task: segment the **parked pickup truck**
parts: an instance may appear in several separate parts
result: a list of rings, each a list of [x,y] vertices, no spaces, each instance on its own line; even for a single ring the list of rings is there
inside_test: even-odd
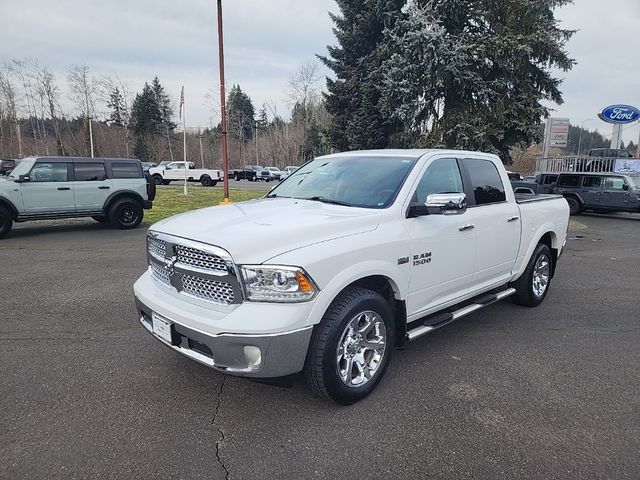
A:
[[[172,162],[165,165],[160,165],[156,167],[149,168],[148,172],[156,185],[166,185],[173,181],[185,181],[185,162]],[[188,182],[198,182],[205,186],[216,186],[218,182],[224,180],[224,174],[222,170],[204,169],[194,169],[192,162],[188,162],[188,168],[186,174],[186,178]]]
[[[269,181],[271,180],[271,176],[268,170],[261,166],[255,165],[247,165],[242,169],[238,169],[234,170],[234,177],[236,181],[243,180],[243,179],[254,182],[260,180]]]
[[[496,155],[452,150],[386,150],[334,154],[308,162],[261,199],[189,212],[152,225],[147,237],[148,269],[134,285],[138,318],[145,329],[166,346],[196,361],[227,374],[258,378],[281,377],[303,371],[312,391],[341,404],[352,404],[369,394],[382,378],[395,349],[494,302],[510,297],[523,306],[535,307],[545,299],[565,242],[570,211],[563,197],[538,195],[516,198],[502,163]]]

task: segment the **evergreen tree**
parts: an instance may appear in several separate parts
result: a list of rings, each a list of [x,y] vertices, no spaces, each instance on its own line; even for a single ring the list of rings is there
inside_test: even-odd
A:
[[[335,25],[334,32],[338,41],[339,46],[328,46],[329,57],[319,56],[320,61],[335,72],[336,80],[327,78],[326,109],[334,117],[329,133],[332,145],[339,150],[374,148],[384,148],[390,144],[394,135],[401,131],[400,123],[391,119],[380,110],[381,93],[380,89],[384,75],[382,65],[384,58],[382,47],[385,28],[392,28],[399,17],[406,0],[337,0],[341,15],[330,14]]]
[[[107,107],[111,110],[109,115],[108,122],[111,125],[117,126],[121,127],[125,125],[127,118],[127,114],[124,103],[124,99],[121,94],[118,88],[114,87],[109,96],[109,100],[107,102]]]
[[[156,104],[161,116],[161,128],[162,132],[167,134],[171,132],[176,128],[176,124],[172,121],[173,113],[171,106],[171,99],[166,93],[157,76],[152,80],[151,89],[153,92]]]
[[[149,137],[155,134],[161,134],[163,130],[163,121],[161,112],[156,101],[156,95],[149,84],[145,83],[142,92],[136,95],[133,101],[129,126],[135,141],[135,146],[134,151],[136,156],[142,160],[146,160],[150,158],[150,154],[148,144]]]
[[[567,0],[417,0],[410,4],[394,27],[388,30],[386,44],[388,59],[385,63],[384,105],[387,112],[407,125],[414,140],[426,145],[485,150],[500,154],[505,162],[510,163],[509,150],[515,146],[525,147],[538,140],[541,120],[550,113],[544,102],[563,103],[559,88],[561,81],[552,75],[551,69],[568,70],[575,64],[567,55],[563,47],[574,32],[561,29],[552,12],[555,8],[571,2]]]
[[[229,95],[227,103],[228,113],[228,124],[229,134],[235,138],[246,142],[253,138],[253,131],[255,127],[255,112],[254,107],[250,98],[238,85],[233,85]]]

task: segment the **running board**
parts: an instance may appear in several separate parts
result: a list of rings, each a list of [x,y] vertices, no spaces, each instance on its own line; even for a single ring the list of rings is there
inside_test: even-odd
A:
[[[495,294],[485,294],[473,299],[471,304],[452,312],[439,313],[429,317],[423,321],[421,325],[409,330],[407,334],[407,340],[412,341],[442,327],[485,307],[511,296],[517,292],[514,288],[509,288]]]

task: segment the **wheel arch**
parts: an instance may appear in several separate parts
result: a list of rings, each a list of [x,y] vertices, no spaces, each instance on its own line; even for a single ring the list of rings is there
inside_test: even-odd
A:
[[[134,191],[126,190],[112,193],[107,199],[104,204],[103,209],[106,212],[108,212],[112,205],[118,200],[125,198],[131,198],[138,202],[142,206],[144,206],[144,200],[140,194]]]
[[[18,211],[14,204],[9,200],[3,197],[0,197],[0,206],[2,206],[8,209],[12,214],[14,221],[17,217],[19,212]]]

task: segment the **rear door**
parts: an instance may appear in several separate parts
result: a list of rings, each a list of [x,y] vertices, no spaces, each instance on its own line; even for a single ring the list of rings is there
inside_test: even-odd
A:
[[[105,202],[111,191],[111,181],[107,179],[106,169],[104,162],[97,161],[95,162],[77,162],[73,164],[75,178],[74,187],[75,204],[78,211],[98,211],[102,209]]]
[[[602,194],[601,192],[603,181],[603,177],[599,176],[585,175],[582,180],[582,186],[580,193],[583,199],[585,208],[598,208],[601,204],[601,198]]]
[[[20,188],[24,206],[25,214],[52,214],[73,212],[75,208],[75,203],[72,178],[72,164],[64,161],[48,160],[37,160],[29,173],[30,180],[20,184]]]
[[[416,218],[407,219],[407,226],[411,247],[411,256],[409,260],[411,270],[407,310],[409,315],[421,314],[439,305],[460,297],[468,292],[472,278],[476,249],[476,232],[472,229],[461,228],[468,222],[468,213],[460,215],[429,215]],[[439,158],[431,161],[425,169],[412,197],[412,204],[425,204],[428,195],[440,193],[464,193],[462,177],[457,159],[452,158]]]
[[[484,289],[492,285],[498,285],[506,283],[509,279],[519,251],[521,235],[521,226],[520,211],[516,202],[512,199],[507,198],[504,182],[495,164],[487,159],[464,159],[462,163],[466,175],[467,181],[471,186],[472,191],[468,209],[470,222],[474,227],[477,237],[477,248],[472,285],[474,291]]]

